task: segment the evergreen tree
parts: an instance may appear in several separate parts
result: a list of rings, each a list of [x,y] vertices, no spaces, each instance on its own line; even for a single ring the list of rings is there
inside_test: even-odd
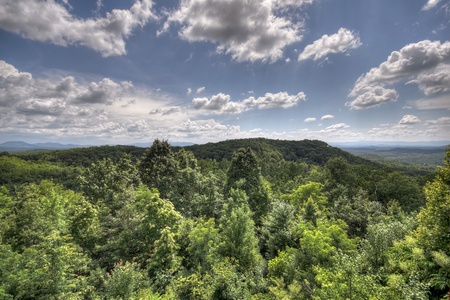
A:
[[[150,188],[157,188],[163,198],[167,198],[174,185],[174,180],[179,168],[178,163],[168,141],[156,139],[153,143],[151,147],[146,150],[139,166],[139,170],[142,182]]]
[[[231,165],[227,173],[227,181],[225,187],[225,198],[229,197],[232,189],[240,189],[244,191],[248,197],[248,200],[250,208],[254,214],[253,218],[258,226],[261,222],[261,218],[270,210],[270,201],[267,188],[264,184],[262,178],[260,168],[259,168],[256,156],[250,148],[241,148],[233,154]]]

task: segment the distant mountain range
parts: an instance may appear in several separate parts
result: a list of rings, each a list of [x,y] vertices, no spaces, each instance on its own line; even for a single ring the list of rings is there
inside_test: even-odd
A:
[[[395,148],[428,148],[426,147],[435,148],[449,147],[450,141],[442,141],[440,142],[352,142],[330,143],[331,146],[337,147],[350,152],[374,151],[380,151]],[[62,150],[91,147],[94,145],[89,145],[67,144],[47,142],[43,143],[28,143],[21,141],[7,141],[9,142],[0,143],[0,152],[20,152],[36,150]],[[194,150],[198,145],[188,142],[168,142],[175,147],[188,147],[193,146]],[[147,148],[151,146],[151,141],[146,143],[139,143],[129,144],[127,145],[143,148]],[[227,140],[222,142],[204,144],[208,146],[214,144],[220,145]]]
[[[32,144],[21,141],[8,141],[10,142],[0,143],[0,151],[2,152],[6,151],[7,152],[20,152],[34,150],[61,150],[77,148],[90,147],[84,145],[66,144],[46,142],[47,143],[36,143]]]
[[[21,141],[7,141],[9,142],[0,143],[0,152],[9,152],[14,153],[35,150],[63,150],[79,148],[83,148],[92,147],[92,145],[65,144],[48,142],[42,143],[28,143]],[[179,146],[181,147],[193,145],[193,143],[183,142],[174,142],[169,144],[173,146]],[[133,146],[144,148],[150,147],[152,143],[138,143],[130,145]]]

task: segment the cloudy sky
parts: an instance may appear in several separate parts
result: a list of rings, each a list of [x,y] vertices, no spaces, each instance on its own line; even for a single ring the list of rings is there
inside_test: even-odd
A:
[[[294,140],[318,139],[330,142],[365,141],[450,141],[450,4],[448,0],[183,0],[97,0],[85,1],[63,0],[0,0],[0,141],[55,142],[85,144],[125,144],[150,142],[157,138],[167,139],[171,142],[203,143],[236,138],[259,137]]]

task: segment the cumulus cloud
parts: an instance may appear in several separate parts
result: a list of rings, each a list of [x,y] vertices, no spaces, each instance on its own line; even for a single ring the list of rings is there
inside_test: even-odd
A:
[[[192,101],[195,109],[204,109],[212,111],[219,114],[232,113],[240,113],[252,109],[288,108],[296,105],[300,102],[306,100],[306,96],[302,91],[296,95],[290,95],[286,92],[280,92],[278,93],[267,93],[263,96],[256,98],[252,96],[243,100],[244,101],[238,102],[232,101],[230,95],[221,93],[215,95],[210,98],[205,97],[199,98],[194,98]]]
[[[347,51],[350,49],[354,49],[360,47],[361,43],[358,35],[357,35],[348,29],[344,28],[340,28],[336,34],[330,35],[323,35],[322,37],[311,44],[306,46],[303,52],[299,56],[298,61],[310,59],[317,60],[327,56],[333,53],[342,53]]]
[[[332,115],[325,115],[321,117],[321,120],[330,120],[334,118],[334,116]]]
[[[395,51],[390,54],[386,61],[382,63],[377,67],[372,69],[358,79],[352,91],[353,94],[365,89],[367,85],[379,82],[390,82],[411,76],[419,75],[421,72],[429,70],[450,59],[450,42],[441,43],[440,41],[433,41],[425,40],[417,43],[407,45],[399,51]]]
[[[74,100],[75,102],[86,103],[91,103],[111,104],[115,101],[123,96],[125,92],[133,86],[131,82],[127,81],[117,83],[108,78],[104,78],[99,83],[91,82],[88,87],[81,90]]]
[[[296,105],[300,102],[306,100],[306,96],[304,92],[300,92],[296,95],[290,95],[286,92],[280,92],[275,94],[271,93],[266,93],[264,96],[256,98],[254,97],[250,97],[244,100],[243,102],[246,106],[251,107],[257,107],[258,109],[279,108],[277,107],[286,108],[292,107]]]
[[[57,100],[62,100],[66,102],[82,104],[82,103],[91,104],[95,103],[100,104],[110,104],[121,99],[124,94],[133,87],[132,82],[126,81],[117,83],[107,77],[98,82],[92,82],[87,85],[78,84],[73,76],[68,76],[59,80],[34,79],[30,73],[18,71],[15,67],[10,64],[0,60],[0,106],[13,106],[28,100],[28,108],[35,107],[44,107],[46,103],[50,103],[48,99],[52,99],[53,103]]]
[[[194,108],[199,109],[204,109],[216,112],[217,113],[239,113],[245,110],[245,106],[241,103],[231,101],[231,97],[227,94],[221,93],[214,95],[210,98],[205,97],[199,98],[194,98],[192,101]]]
[[[60,99],[48,98],[50,99],[28,99],[21,103],[17,107],[17,112],[28,115],[44,115],[48,116],[55,115],[59,115],[63,113],[66,108],[66,103]]]
[[[359,95],[352,101],[345,104],[353,109],[363,109],[378,106],[384,103],[396,101],[398,97],[398,93],[393,89],[387,89],[381,85],[374,86],[370,86],[365,88],[364,92]]]
[[[89,82],[69,76],[62,78],[35,78],[29,73],[20,71],[10,64],[0,60],[0,134],[14,136],[27,134],[62,138],[82,140],[95,143],[124,142],[131,140],[150,140],[157,137],[163,138],[166,132],[175,137],[180,125],[187,118],[182,106],[170,105],[176,102],[170,96],[133,86],[130,82],[118,82],[107,78],[97,81]],[[153,107],[162,107],[153,111],[151,117],[147,112]]]
[[[417,116],[411,115],[406,115],[402,117],[402,118],[399,122],[400,125],[411,125],[419,123],[421,123],[421,121]]]
[[[315,118],[306,118],[304,121],[304,122],[309,123],[315,122],[318,120]]]
[[[424,40],[417,43],[407,45],[400,50],[392,52],[387,59],[387,60],[363,75],[359,77],[349,95],[351,97],[356,97],[356,99],[348,103],[349,106],[356,109],[373,107],[388,102],[394,101],[399,97],[395,89],[386,88],[386,85],[393,84],[401,80],[414,78],[407,83],[418,83],[420,88],[427,94],[449,90],[448,81],[445,71],[449,68],[444,63],[450,59],[450,42],[445,42]]]
[[[156,17],[152,10],[153,4],[151,0],[136,0],[129,10],[116,9],[109,12],[102,18],[82,19],[71,14],[64,5],[53,0],[44,1],[34,0],[5,0],[0,7],[0,28],[15,33],[32,40],[51,43],[62,46],[75,45],[81,45],[100,52],[103,57],[126,54],[125,41],[137,27],[141,27]]]
[[[424,72],[418,75],[416,79],[410,81],[407,83],[417,83],[420,90],[422,90],[425,95],[430,95],[442,92],[450,91],[450,64],[441,64],[427,72]]]
[[[184,39],[190,42],[208,41],[218,44],[216,52],[230,54],[236,61],[275,61],[281,58],[285,47],[302,39],[300,32],[302,24],[295,23],[284,17],[275,15],[275,10],[288,5],[293,5],[294,1],[262,1],[252,0],[248,1],[234,0],[213,0],[209,1],[199,0],[182,0],[178,9],[170,14],[162,29],[159,33],[163,33],[169,30],[171,24],[180,24],[179,35]],[[301,3],[311,1],[300,1]]]
[[[349,128],[350,126],[344,123],[340,123],[336,124],[329,126],[324,129],[320,131],[321,133],[332,132],[338,131],[344,129]]]
[[[12,126],[21,127],[39,127],[42,122],[47,123],[52,122],[52,126],[62,128],[70,125],[91,124],[95,120],[104,121],[105,115],[99,107],[120,101],[124,95],[128,93],[132,86],[131,82],[123,82],[117,83],[107,77],[99,81],[86,84],[79,84],[72,75],[59,79],[35,79],[30,73],[18,71],[13,65],[0,60],[0,112],[1,126],[8,128]],[[132,99],[128,99],[128,103],[132,103]]]
[[[441,0],[428,0],[428,2],[423,6],[422,10],[426,11],[431,9],[435,7],[440,1]]]

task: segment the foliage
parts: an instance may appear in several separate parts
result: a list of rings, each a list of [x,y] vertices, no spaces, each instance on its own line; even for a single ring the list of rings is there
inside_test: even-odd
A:
[[[321,141],[315,140],[288,141],[286,140],[274,140],[262,138],[251,138],[245,139],[229,140],[215,143],[209,143],[202,145],[191,145],[184,148],[193,152],[198,159],[210,158],[219,161],[223,159],[231,160],[233,153],[242,148],[251,148],[259,158],[265,153],[269,153],[273,151],[278,152],[287,161],[293,161],[300,160],[309,164],[316,164],[323,165],[330,159],[334,157],[343,157],[353,163],[364,163],[374,165],[368,161],[360,158],[338,148],[329,145]]]
[[[434,178],[415,176],[389,166],[382,166],[359,159],[319,141],[277,141],[262,139],[249,139],[197,146],[184,149],[170,147],[167,141],[156,140],[148,150],[132,147],[99,147],[30,154],[20,157],[0,155],[3,185],[0,189],[0,299],[441,299],[448,296],[450,285],[450,220],[450,152]]]
[[[270,207],[270,201],[267,187],[264,185],[256,157],[250,148],[244,149],[243,148],[235,152],[227,173],[227,181],[225,187],[225,197],[230,196],[232,189],[240,189],[245,192],[248,197],[248,203],[251,210],[254,214],[254,220],[259,226],[261,219],[268,211]]]
[[[0,186],[3,185],[11,189],[18,185],[28,183],[38,183],[42,180],[46,179],[63,184],[67,187],[72,188],[76,187],[75,180],[77,172],[75,169],[41,161],[34,162],[28,161],[18,157],[7,155],[0,155]]]

